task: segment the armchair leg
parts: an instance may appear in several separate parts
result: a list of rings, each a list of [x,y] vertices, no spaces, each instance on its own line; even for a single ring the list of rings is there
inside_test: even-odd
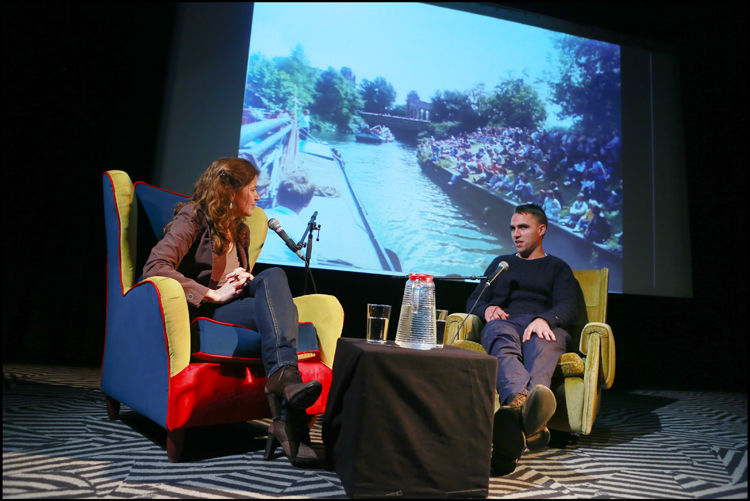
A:
[[[318,416],[317,414],[313,415],[308,416],[308,420],[307,425],[308,425],[308,429],[312,429],[315,424],[317,420]]]
[[[167,448],[168,458],[170,463],[175,463],[179,462],[182,455],[185,437],[185,429],[175,429],[177,430],[168,431],[167,436]]]
[[[579,436],[578,434],[571,432],[567,432],[558,430],[550,429],[551,437],[550,441],[549,446],[555,448],[564,448],[568,445],[574,445],[578,442]]]
[[[109,419],[112,421],[117,420],[119,416],[120,402],[111,397],[107,395],[106,396],[107,414]]]

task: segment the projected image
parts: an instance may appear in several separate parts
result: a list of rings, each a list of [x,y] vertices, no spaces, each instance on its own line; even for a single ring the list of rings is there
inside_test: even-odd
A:
[[[311,267],[388,274],[419,272],[441,275],[480,275],[496,255],[515,253],[508,227],[515,205],[533,201],[544,207],[550,220],[544,250],[565,259],[574,269],[609,267],[611,284],[621,284],[623,199],[621,152],[620,46],[440,7],[416,4],[254,4],[239,155],[255,155],[270,183],[260,204],[296,242],[301,239],[313,214],[320,229],[314,233]],[[260,262],[304,266],[304,262],[269,232]]]

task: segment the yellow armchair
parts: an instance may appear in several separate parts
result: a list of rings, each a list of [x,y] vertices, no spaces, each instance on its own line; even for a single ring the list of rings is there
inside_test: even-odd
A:
[[[612,387],[615,374],[615,343],[612,329],[606,322],[606,316],[608,293],[608,268],[599,270],[573,270],[580,287],[586,307],[587,321],[580,332],[579,354],[573,352],[562,354],[554,373],[551,386],[557,400],[557,410],[548,424],[548,428],[561,431],[587,434],[591,433],[592,426],[599,409],[602,390]],[[446,339],[456,338],[452,345],[485,353],[480,343],[480,333],[485,323],[477,315],[470,315],[456,336],[457,331],[467,314],[461,313],[450,314],[446,323]],[[495,411],[500,408],[497,393],[495,399]],[[575,332],[571,332],[575,339]]]

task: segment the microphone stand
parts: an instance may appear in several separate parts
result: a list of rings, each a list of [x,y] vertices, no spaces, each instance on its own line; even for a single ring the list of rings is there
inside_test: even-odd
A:
[[[486,281],[476,300],[472,307],[463,320],[460,324],[450,343],[452,345],[456,338],[459,334],[464,324],[469,317],[472,313],[477,305],[479,300],[484,292],[488,289],[492,282],[498,277],[500,273],[508,268],[507,263],[501,262],[494,276]],[[481,277],[486,279],[488,277]]]
[[[463,326],[466,321],[471,315],[477,305],[479,300],[484,292],[489,286],[489,281],[485,283],[484,288],[480,292],[474,304],[463,320],[460,324],[450,343],[452,345],[456,338],[459,334]]]
[[[308,238],[305,260],[305,269],[304,280],[303,295],[307,295],[308,274],[313,284],[313,290],[316,295],[317,293],[317,289],[310,268],[310,263],[312,254],[313,238],[313,231],[318,230],[318,240],[319,238],[319,233],[321,226],[316,224],[317,211],[316,210],[307,224],[307,228],[300,241],[297,245],[300,249],[304,246],[303,242],[306,235]]]

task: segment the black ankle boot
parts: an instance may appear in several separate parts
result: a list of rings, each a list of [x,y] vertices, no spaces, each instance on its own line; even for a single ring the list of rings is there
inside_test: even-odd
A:
[[[287,365],[278,370],[268,378],[265,390],[266,394],[272,394],[287,400],[290,406],[300,410],[304,410],[313,405],[320,395],[322,391],[322,385],[319,381],[315,380],[303,383],[297,367],[292,365]]]
[[[271,460],[276,449],[281,446],[285,454],[294,466],[303,467],[317,466],[324,458],[324,454],[313,449],[306,423],[306,412],[288,407],[283,410],[283,403],[281,398],[272,394],[267,395],[272,414],[273,421],[268,430],[268,437],[264,457],[265,461]],[[281,420],[282,410],[286,411],[286,419]]]

